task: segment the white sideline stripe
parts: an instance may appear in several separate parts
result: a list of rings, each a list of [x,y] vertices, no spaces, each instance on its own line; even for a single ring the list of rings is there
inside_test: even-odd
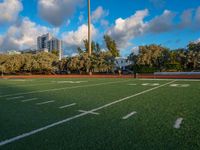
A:
[[[175,79],[140,79],[138,80],[145,81],[172,81]],[[183,81],[196,82],[200,82],[200,80],[196,79],[176,79],[176,81]]]
[[[21,102],[25,103],[26,102],[38,100],[38,98],[32,98],[30,99],[22,100]]]
[[[85,112],[82,113],[65,119],[51,124],[40,128],[38,129],[33,130],[29,132],[24,133],[15,137],[5,140],[0,142],[0,146],[4,146],[5,145],[16,141],[30,136],[38,133],[48,129],[59,125],[70,121],[84,116],[90,114],[90,112],[95,112],[104,108],[106,108],[112,105],[119,103],[123,101],[125,101],[131,98],[144,94],[157,89],[163,87],[176,81],[175,79],[174,81],[172,81],[162,85],[149,89],[136,94],[123,98],[112,102],[104,105],[100,107],[92,109],[92,110]]]
[[[48,101],[39,103],[36,103],[36,105],[42,105],[55,102],[53,99],[52,101]]]
[[[73,103],[71,104],[59,107],[61,109],[67,108],[73,106],[77,105],[75,104],[77,103]]]
[[[129,118],[137,113],[138,112],[134,111],[130,113],[123,117],[122,119],[125,120]]]
[[[175,121],[174,128],[179,129],[183,120],[183,118],[179,118]]]
[[[92,111],[79,110],[78,111],[82,113],[86,113],[90,114],[99,115],[99,113]]]
[[[103,85],[113,84],[127,82],[131,80],[127,80],[125,81],[110,82],[105,82],[96,84],[84,85],[76,86],[61,88],[52,89],[44,90],[35,91],[23,93],[18,93],[14,94],[4,95],[0,96],[0,98],[5,97],[13,96],[26,95],[30,94],[41,93],[53,91],[65,90],[70,89],[74,89],[84,87],[91,87]]]
[[[5,100],[13,100],[17,99],[24,98],[24,96],[19,96],[17,97],[8,98]]]

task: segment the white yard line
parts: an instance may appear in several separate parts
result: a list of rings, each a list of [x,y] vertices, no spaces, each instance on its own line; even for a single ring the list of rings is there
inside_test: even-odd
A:
[[[134,86],[138,84],[136,84],[127,84],[130,86]]]
[[[62,109],[74,106],[77,104],[75,103],[73,103],[71,104],[59,107],[61,109]]]
[[[20,101],[23,102],[23,103],[33,101],[38,100],[38,98],[33,98],[24,100]]]
[[[96,115],[99,115],[99,113],[91,111],[79,110],[78,109],[79,112],[84,113]]]
[[[75,119],[78,118],[85,116],[89,114],[91,114],[91,112],[95,112],[102,109],[109,107],[113,105],[132,98],[152,91],[158,89],[174,82],[176,81],[172,81],[170,82],[169,82],[165,84],[149,89],[136,94],[134,94],[130,96],[120,99],[104,105],[100,107],[96,108],[93,109],[89,111],[85,111],[82,113],[65,119],[51,124],[40,128],[38,129],[33,130],[29,132],[24,133],[15,137],[5,140],[0,142],[0,146],[4,146],[5,145],[16,141],[30,136],[38,133],[48,129],[59,125],[70,121]]]
[[[86,85],[74,86],[70,87],[58,88],[53,89],[41,90],[28,92],[20,93],[12,94],[4,95],[0,96],[0,98],[14,96],[26,95],[31,94],[39,93],[50,92],[63,90],[72,89],[80,88],[85,87],[93,87],[103,85],[113,84],[127,82],[131,80],[125,80],[127,81],[123,81],[107,82],[95,84]]]
[[[179,129],[182,123],[183,119],[184,118],[178,118],[175,122],[175,123],[173,127],[177,129]]]
[[[39,103],[36,103],[36,105],[42,105],[51,103],[55,102],[53,99],[52,101],[48,101]]]
[[[137,113],[138,112],[134,111],[130,113],[123,117],[122,119],[125,120],[129,118]]]
[[[14,97],[8,98],[5,100],[12,100],[24,98],[24,96],[17,96],[19,97]]]

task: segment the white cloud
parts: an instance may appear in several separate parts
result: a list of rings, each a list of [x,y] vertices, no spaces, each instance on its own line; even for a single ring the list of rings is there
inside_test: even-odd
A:
[[[166,10],[159,16],[157,16],[151,20],[145,22],[144,20],[148,15],[149,13],[147,9],[143,9],[145,10],[135,11],[137,12],[133,15],[129,17],[124,19],[120,18],[116,19],[115,23],[116,24],[109,29],[108,28],[107,34],[111,36],[117,43],[118,47],[122,49],[132,46],[132,43],[130,43],[131,40],[139,36],[150,33],[161,33],[171,31],[177,28],[177,25],[173,22],[173,18],[177,15],[172,12],[168,10]]]
[[[174,29],[174,25],[173,20],[175,16],[175,14],[168,10],[165,10],[162,15],[156,17],[150,21],[147,25],[147,31],[149,32],[156,33],[160,33],[169,31],[173,29]]]
[[[198,28],[200,28],[200,7],[198,7],[196,11],[195,18],[195,26]]]
[[[62,34],[62,39],[64,43],[64,47],[69,51],[65,52],[68,53],[68,54],[75,50],[78,46],[83,47],[83,40],[87,39],[88,37],[88,26],[84,24],[80,26],[79,26],[77,30],[76,31],[72,31],[66,32]],[[92,36],[94,40],[98,33],[98,31],[92,24],[91,30],[92,28]]]
[[[96,10],[92,12],[92,19],[95,23],[96,22],[105,17],[108,16],[109,12],[106,10],[104,10],[102,6],[99,6],[99,8],[98,6]]]
[[[3,0],[3,2],[0,2],[0,24],[4,24],[11,23],[17,20],[19,13],[23,10],[23,6],[21,2],[21,0]]]
[[[17,23],[9,27],[8,31],[1,37],[0,49],[5,51],[8,50],[14,49],[16,50],[20,50],[32,48],[36,48],[37,41],[36,41],[38,36],[44,34],[48,32],[52,32],[56,34],[58,31],[58,29],[56,28],[51,29],[44,26],[37,25],[37,24],[29,20],[29,18],[25,18],[19,23]]]
[[[115,25],[108,30],[107,34],[109,35],[116,40],[117,43],[120,48],[125,48],[131,45],[129,42],[132,39],[142,34],[143,34],[145,27],[144,19],[148,14],[148,10],[146,9],[138,11],[133,15],[125,19],[119,18],[115,21]]]
[[[68,20],[69,18],[74,12],[76,8],[76,7],[81,5],[83,0],[39,0],[38,3],[39,14],[41,17],[42,18],[51,24],[55,26],[59,26],[64,23],[64,21]]]
[[[193,9],[188,9],[184,11],[183,12],[180,17],[181,19],[181,23],[179,24],[179,28],[186,28],[192,25],[192,21]]]
[[[195,41],[193,42],[195,43],[199,43],[200,42],[200,38]]]

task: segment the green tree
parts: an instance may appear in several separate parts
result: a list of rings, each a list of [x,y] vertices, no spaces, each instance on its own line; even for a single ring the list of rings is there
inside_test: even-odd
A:
[[[113,57],[119,57],[120,56],[119,51],[117,47],[117,45],[115,41],[116,40],[114,40],[108,35],[104,35],[104,40],[106,44],[107,48],[111,53]]]

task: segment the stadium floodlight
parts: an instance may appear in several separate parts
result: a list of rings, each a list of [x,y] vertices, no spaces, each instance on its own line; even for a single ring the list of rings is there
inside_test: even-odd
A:
[[[91,14],[90,9],[90,0],[88,0],[88,52],[90,57],[92,55],[91,42],[91,16],[90,12]]]

